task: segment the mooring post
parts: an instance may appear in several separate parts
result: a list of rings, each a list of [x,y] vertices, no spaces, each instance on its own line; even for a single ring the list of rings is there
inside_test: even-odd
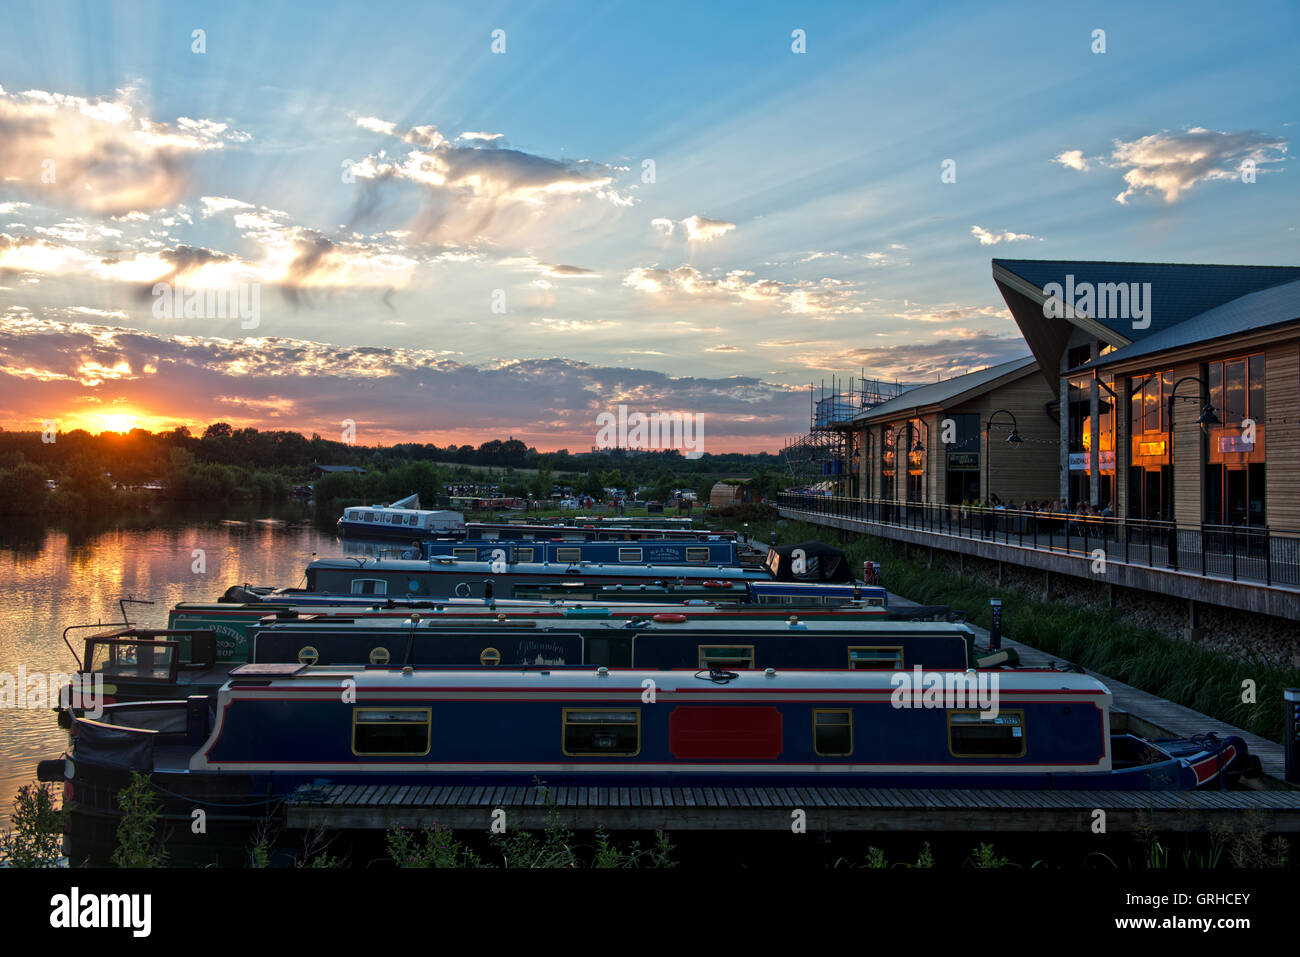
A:
[[[1284,776],[1286,781],[1293,784],[1300,784],[1300,688],[1284,688],[1284,703],[1286,710],[1286,721],[1284,731]]]

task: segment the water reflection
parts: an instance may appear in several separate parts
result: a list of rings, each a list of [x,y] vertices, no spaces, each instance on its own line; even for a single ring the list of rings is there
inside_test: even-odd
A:
[[[168,607],[181,600],[214,601],[232,584],[301,585],[311,556],[337,557],[343,552],[332,531],[314,526],[310,510],[300,505],[275,510],[248,508],[165,510],[116,523],[100,519],[53,529],[27,518],[0,522],[0,581],[5,582],[5,601],[0,604],[0,672],[15,676],[20,666],[30,673],[68,672],[76,666],[60,636],[67,625],[98,622],[108,627],[122,624],[118,600],[129,595],[154,604],[126,606],[133,622],[142,627],[165,627]],[[0,817],[6,818],[16,788],[34,779],[37,760],[58,756],[66,745],[66,734],[58,729],[53,711],[3,707],[0,711]]]

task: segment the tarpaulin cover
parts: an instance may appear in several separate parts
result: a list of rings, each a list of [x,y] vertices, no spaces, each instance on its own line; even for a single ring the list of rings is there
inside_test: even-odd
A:
[[[767,567],[777,581],[796,582],[852,582],[856,579],[844,552],[820,542],[808,541],[795,544],[770,548],[767,559]]]
[[[84,719],[78,720],[74,758],[103,766],[142,771],[153,771],[154,740],[156,732],[141,729],[117,727]]]

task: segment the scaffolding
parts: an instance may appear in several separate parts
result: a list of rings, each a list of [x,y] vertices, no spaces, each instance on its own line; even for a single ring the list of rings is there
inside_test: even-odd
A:
[[[789,438],[780,453],[787,471],[791,487],[822,491],[831,494],[851,496],[856,494],[860,433],[852,428],[853,420],[864,412],[899,395],[903,389],[900,382],[889,383],[860,376],[847,378],[847,384],[837,376],[809,386],[809,429],[807,433]]]

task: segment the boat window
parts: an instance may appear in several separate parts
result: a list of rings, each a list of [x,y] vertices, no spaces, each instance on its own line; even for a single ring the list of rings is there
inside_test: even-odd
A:
[[[642,562],[642,548],[637,548],[619,548],[618,553],[620,562]]]
[[[315,647],[307,645],[300,649],[298,655],[298,659],[299,663],[310,666],[316,663],[319,658],[319,652]]]
[[[700,645],[699,650],[699,668],[714,666],[725,668],[732,668],[749,669],[754,667],[754,645]]]
[[[1023,711],[1001,712],[993,717],[983,717],[979,711],[950,711],[948,715],[950,752],[955,757],[1023,757],[1026,752],[1026,744]]]
[[[640,752],[640,709],[624,710],[597,710],[564,708],[563,713],[563,733],[562,750],[566,756],[634,756]]]
[[[175,680],[176,644],[172,642],[111,640],[87,642],[89,650],[85,667],[87,673],[99,672],[106,676],[160,681]]]
[[[902,670],[904,665],[903,649],[899,646],[851,646],[848,650],[848,666],[850,670]]]
[[[387,594],[387,581],[378,579],[353,579],[351,582],[351,594],[358,595],[382,595]]]
[[[419,756],[428,755],[430,747],[431,709],[354,708],[352,751],[357,755],[398,755]]]
[[[688,547],[685,549],[686,557],[686,561],[690,563],[707,563],[710,556],[708,547]]]
[[[482,650],[479,659],[482,666],[495,666],[501,663],[501,655],[499,650],[493,647],[487,647]]]
[[[556,560],[560,562],[577,562],[581,560],[581,548],[577,547],[558,547],[556,550]]]
[[[477,560],[479,551],[475,548],[453,548],[452,553],[453,557],[458,559],[473,560]]]
[[[370,651],[369,656],[369,660],[372,665],[385,665],[389,663],[390,659],[390,654],[387,648],[379,646]]]
[[[418,520],[418,516],[414,514],[406,516],[406,524],[409,526],[415,526]]]
[[[533,560],[534,549],[531,547],[521,547],[516,550],[517,562],[532,562]]]
[[[852,754],[853,746],[852,712],[847,709],[813,709],[814,738],[814,753],[820,756],[846,756]]]
[[[375,522],[376,520],[375,513],[371,512],[367,512],[365,520],[369,522]]]

